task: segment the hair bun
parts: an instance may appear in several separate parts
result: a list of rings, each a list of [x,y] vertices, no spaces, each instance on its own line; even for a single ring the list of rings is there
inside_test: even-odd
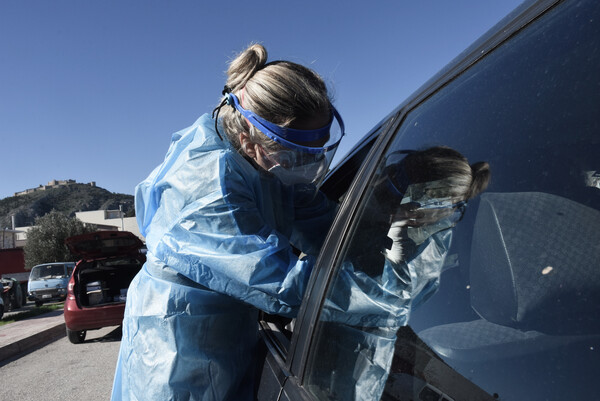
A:
[[[252,44],[247,49],[242,52],[231,62],[227,71],[228,78],[226,85],[232,92],[236,92],[242,89],[250,78],[258,71],[263,68],[266,63],[268,56],[266,49],[261,44]]]
[[[470,190],[467,199],[473,198],[486,189],[488,185],[491,178],[491,173],[489,163],[485,162],[478,162],[471,165],[472,176],[472,180]]]

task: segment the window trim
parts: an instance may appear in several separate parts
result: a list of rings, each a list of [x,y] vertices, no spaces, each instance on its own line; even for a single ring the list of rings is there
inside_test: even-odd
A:
[[[309,282],[298,316],[296,324],[298,328],[294,332],[287,363],[288,369],[296,374],[301,384],[303,382],[306,365],[313,342],[313,335],[321,308],[334,271],[331,267],[336,265],[339,257],[346,245],[347,236],[351,233],[349,229],[355,222],[354,217],[369,183],[368,178],[372,176],[380,161],[381,156],[400,125],[398,116],[395,115],[389,118],[376,141],[370,150],[351,185],[329,232],[317,261]]]

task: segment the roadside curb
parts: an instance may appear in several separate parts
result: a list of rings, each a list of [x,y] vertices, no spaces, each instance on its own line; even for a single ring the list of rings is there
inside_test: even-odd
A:
[[[0,363],[21,354],[29,352],[42,345],[59,339],[66,336],[66,328],[63,316],[63,310],[48,313],[39,317],[24,320],[16,322],[4,327],[0,328]]]

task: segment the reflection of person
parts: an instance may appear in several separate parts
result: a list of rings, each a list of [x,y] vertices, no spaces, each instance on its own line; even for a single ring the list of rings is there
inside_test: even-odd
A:
[[[321,320],[328,323],[323,325],[322,338],[328,337],[337,339],[335,344],[323,342],[323,354],[330,353],[334,366],[328,366],[323,370],[345,367],[351,372],[337,372],[337,386],[332,390],[331,383],[323,384],[340,400],[365,400],[380,399],[392,359],[397,329],[408,322],[410,312],[435,292],[450,245],[453,228],[462,217],[467,201],[486,189],[490,177],[489,166],[485,161],[471,165],[458,151],[445,147],[434,147],[422,151],[393,153],[388,155],[378,179],[374,181],[372,195],[368,202],[361,222],[332,288],[329,292]],[[369,247],[378,250],[377,254],[369,253]],[[387,232],[384,241],[378,232]]]
[[[261,45],[253,45],[231,62],[223,101],[217,109],[217,119],[205,114],[189,128],[175,134],[165,159],[136,189],[136,213],[138,222],[147,242],[147,262],[130,286],[123,325],[123,336],[111,399],[161,399],[244,400],[253,398],[255,348],[258,338],[257,323],[258,309],[290,317],[296,314],[316,255],[335,212],[335,204],[316,191],[316,186],[323,177],[344,131],[341,119],[331,104],[324,84],[320,77],[305,67],[286,61],[266,63],[267,53]]]
[[[490,175],[488,164],[482,161],[469,166],[467,159],[458,152],[450,148],[439,146],[416,152],[410,152],[398,163],[394,163],[394,154],[389,156],[385,170],[386,193],[383,197],[386,209],[391,209],[390,214],[391,226],[387,236],[392,240],[392,247],[384,253],[391,262],[400,262],[414,253],[403,249],[402,243],[420,245],[434,234],[455,225],[462,217],[468,200],[480,193],[487,187]]]

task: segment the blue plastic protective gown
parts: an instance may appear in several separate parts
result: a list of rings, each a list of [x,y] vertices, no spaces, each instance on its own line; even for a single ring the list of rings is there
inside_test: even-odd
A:
[[[411,311],[423,303],[437,291],[446,256],[451,245],[452,229],[445,229],[435,232],[435,226],[444,227],[446,222],[442,221],[430,228],[434,233],[419,244],[412,256],[404,262],[396,264],[386,260],[381,275],[371,276],[355,268],[351,260],[345,261],[341,267],[335,283],[324,306],[321,318],[324,322],[323,335],[335,339],[335,343],[326,343],[328,348],[321,351],[322,358],[330,359],[323,372],[316,372],[314,380],[318,382],[321,377],[328,378],[334,369],[337,380],[333,383],[325,382],[320,384],[340,400],[355,401],[366,401],[379,400],[383,392],[391,365],[396,341],[396,334],[399,328],[407,324]]]
[[[258,336],[257,315],[259,310],[291,317],[297,313],[315,257],[334,216],[336,205],[322,194],[281,185],[278,180],[256,168],[233,149],[226,139],[219,139],[214,130],[214,120],[205,114],[192,126],[173,135],[172,142],[164,161],[136,189],[136,216],[148,249],[146,264],[130,285],[123,324],[123,334],[111,400],[252,400],[254,395],[254,359]],[[307,254],[299,259],[290,244]]]
[[[452,238],[452,229],[444,229],[435,232],[416,247],[411,256],[401,263],[393,263],[386,259],[381,274],[376,276],[367,275],[364,271],[356,269],[351,260],[344,261],[336,278],[333,289],[329,293],[320,319],[353,326],[398,328],[407,324],[411,311],[423,303],[437,291],[442,271]]]

